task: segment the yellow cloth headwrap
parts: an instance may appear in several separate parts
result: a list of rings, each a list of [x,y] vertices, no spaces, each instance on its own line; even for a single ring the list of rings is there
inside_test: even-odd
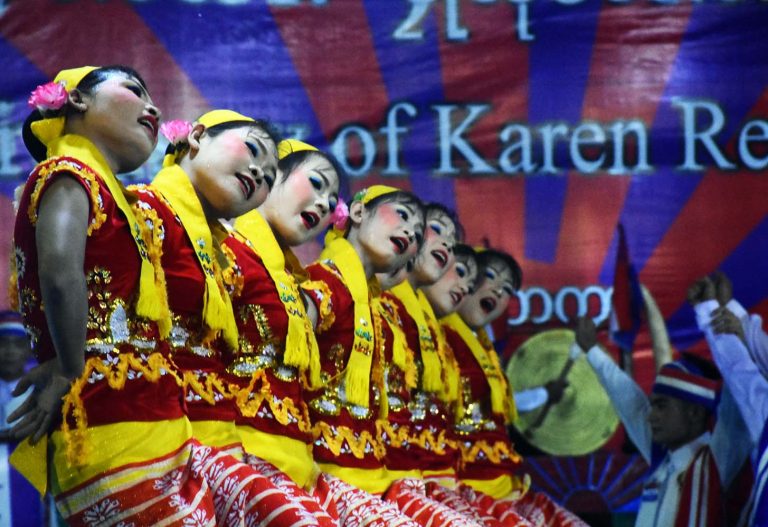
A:
[[[31,124],[31,131],[44,145],[48,146],[50,142],[62,135],[65,123],[65,116],[56,116],[58,117],[45,118]],[[63,70],[58,73],[53,82],[63,84],[67,92],[73,90],[86,75],[99,68],[92,66],[84,66],[82,67]],[[49,152],[48,157],[51,157]]]
[[[296,260],[288,248],[284,251],[278,243],[270,226],[257,210],[253,210],[235,220],[235,228],[251,243],[262,260],[267,271],[274,282],[288,318],[288,327],[284,350],[283,360],[286,365],[293,366],[307,372],[309,388],[316,389],[321,385],[319,351],[311,321],[308,316],[295,278],[286,271],[286,264]]]
[[[193,125],[197,124],[201,124],[207,129],[222,124],[230,122],[256,122],[253,118],[246,116],[234,111],[225,109],[216,109],[208,112],[199,117]],[[184,150],[179,147],[166,151],[166,155],[164,156],[162,166],[163,168],[171,166],[177,162],[179,154]]]
[[[281,160],[291,154],[302,151],[318,151],[317,148],[307,143],[294,139],[284,139],[277,145],[278,159]]]
[[[491,391],[491,400],[493,413],[504,416],[505,422],[510,423],[517,419],[517,411],[504,374],[501,368],[498,357],[483,329],[474,333],[456,312],[440,320],[442,323],[456,331],[468,347],[484,372]]]
[[[57,117],[51,117],[34,122],[31,126],[32,132],[45,146],[58,137],[64,132],[64,115]],[[61,70],[53,81],[64,85],[67,92],[73,91],[84,77],[94,70],[99,69],[95,66],[85,66],[78,68],[74,68],[67,70]],[[49,152],[48,157],[51,157]]]
[[[385,185],[373,185],[357,192],[354,196],[352,201],[360,201],[364,204],[366,204],[378,197],[383,195],[401,191],[400,189]]]
[[[246,121],[247,122],[254,122],[254,119],[246,116],[234,111],[225,109],[218,109],[207,112],[197,119],[196,123],[203,124],[206,128],[210,128],[222,124],[230,122]]]

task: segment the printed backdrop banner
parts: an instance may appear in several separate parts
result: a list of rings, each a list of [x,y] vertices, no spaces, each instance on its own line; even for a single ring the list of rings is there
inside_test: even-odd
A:
[[[13,218],[11,195],[33,166],[20,138],[29,92],[64,67],[121,63],[134,66],[145,77],[153,98],[168,119],[192,119],[211,107],[226,107],[274,121],[284,134],[301,138],[335,153],[349,173],[346,195],[367,184],[385,181],[457,208],[472,243],[486,242],[513,252],[524,268],[526,289],[510,310],[510,326],[525,332],[560,324],[584,305],[603,321],[615,265],[618,223],[625,229],[631,263],[659,306],[677,349],[700,342],[684,292],[695,278],[721,268],[735,280],[735,295],[754,312],[768,314],[768,180],[763,173],[768,161],[768,38],[768,5],[760,1],[610,0],[59,0],[0,1],[0,175],[2,240],[9,249]],[[159,167],[163,143],[147,165],[127,179],[148,180]]]

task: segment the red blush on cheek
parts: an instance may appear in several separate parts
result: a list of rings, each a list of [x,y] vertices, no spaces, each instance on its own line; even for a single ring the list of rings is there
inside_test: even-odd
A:
[[[225,132],[226,135],[222,135],[218,144],[222,154],[228,159],[238,160],[241,159],[248,159],[250,155],[249,151],[242,138],[235,134]]]
[[[305,171],[303,170],[296,170],[290,174],[288,179],[286,182],[290,190],[290,194],[292,195],[292,201],[302,205],[301,209],[305,209],[305,204],[311,204],[314,197],[314,190]]]
[[[391,204],[381,204],[376,210],[375,216],[373,217],[373,221],[377,222],[382,225],[394,229],[396,228],[404,221],[400,215]]]

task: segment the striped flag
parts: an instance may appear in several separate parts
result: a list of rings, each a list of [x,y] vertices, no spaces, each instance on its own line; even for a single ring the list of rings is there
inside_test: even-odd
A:
[[[641,316],[644,306],[640,285],[635,269],[630,260],[627,242],[623,226],[620,223],[617,227],[618,233],[618,245],[613,285],[612,304],[612,309],[610,321],[611,339],[626,352],[631,351],[636,337],[639,331],[641,323]]]

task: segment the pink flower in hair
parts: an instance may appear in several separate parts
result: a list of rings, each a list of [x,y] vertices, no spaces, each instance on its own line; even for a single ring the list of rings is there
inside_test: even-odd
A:
[[[28,100],[28,105],[32,108],[36,109],[42,112],[48,110],[57,110],[62,108],[67,101],[68,93],[63,83],[49,82],[39,86],[33,90]]]
[[[192,125],[188,121],[180,120],[172,120],[163,123],[160,128],[160,132],[167,138],[169,142],[175,145],[186,140],[187,137],[192,129]]]
[[[347,225],[347,221],[349,216],[349,210],[346,203],[340,198],[333,212],[330,217],[331,221],[335,228],[341,230],[345,230]]]

